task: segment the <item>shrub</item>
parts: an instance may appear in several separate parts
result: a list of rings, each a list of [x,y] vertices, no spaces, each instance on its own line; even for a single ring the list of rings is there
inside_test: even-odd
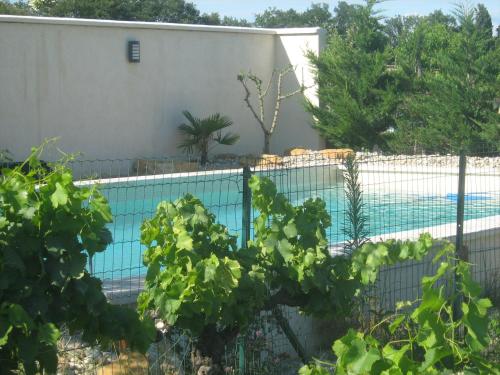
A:
[[[91,276],[85,268],[89,257],[98,252],[104,251],[112,239],[106,224],[111,222],[112,216],[106,200],[96,187],[76,187],[71,173],[65,166],[54,164],[49,172],[39,163],[36,149],[24,164],[12,169],[3,169],[0,181],[0,374],[20,369],[29,374],[46,371],[54,374],[57,367],[57,343],[62,326],[67,327],[70,333],[80,332],[84,341],[91,344],[98,343],[105,344],[111,340],[126,339],[135,350],[146,351],[154,332],[154,327],[148,319],[141,320],[134,310],[109,304],[101,289],[101,281]],[[27,164],[29,172],[23,173]]]
[[[220,372],[224,347],[247,329],[256,315],[263,310],[271,311],[281,305],[298,307],[305,313],[322,317],[350,315],[353,307],[353,299],[363,286],[375,280],[380,266],[406,259],[419,259],[430,249],[432,242],[427,235],[415,243],[392,241],[379,244],[367,243],[349,255],[332,257],[329,252],[326,230],[331,220],[321,199],[310,199],[294,207],[269,179],[253,176],[249,183],[253,196],[253,207],[259,213],[254,222],[255,238],[247,243],[244,249],[238,249],[235,236],[230,234],[203,205],[197,198],[188,195],[172,203],[161,202],[153,219],[144,221],[142,228],[142,243],[147,247],[143,261],[148,268],[144,291],[137,302],[141,313],[146,314],[151,310],[169,324],[186,331],[197,339],[193,353],[193,365],[195,374],[202,363],[215,373]]]
[[[228,133],[222,135],[222,130],[230,127],[233,123],[229,118],[217,113],[203,119],[196,118],[188,111],[182,112],[189,123],[180,124],[179,129],[186,139],[178,147],[183,149],[188,153],[192,153],[194,148],[200,153],[200,161],[201,165],[205,165],[208,160],[208,154],[214,142],[223,145],[234,145],[239,139],[239,135]]]
[[[335,342],[333,348],[338,361],[329,367],[335,368],[335,374],[449,374],[462,372],[468,374],[500,374],[500,367],[488,361],[482,354],[489,344],[488,327],[489,323],[488,310],[492,305],[489,299],[479,297],[482,289],[472,278],[469,264],[454,258],[454,246],[446,244],[435,260],[445,257],[435,275],[422,277],[423,297],[417,301],[398,303],[395,314],[381,321],[367,333],[357,332],[351,329],[346,335]],[[322,365],[305,366],[300,372],[301,375],[322,375],[331,373]],[[383,325],[389,334],[390,340],[380,340],[372,332]],[[446,286],[453,282],[453,275],[456,276],[456,292],[451,293]]]

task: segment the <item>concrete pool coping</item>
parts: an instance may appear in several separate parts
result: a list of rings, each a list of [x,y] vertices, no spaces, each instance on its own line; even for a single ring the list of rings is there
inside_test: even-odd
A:
[[[82,179],[74,181],[74,186],[86,186],[100,184],[109,184],[133,182],[149,181],[153,180],[174,179],[192,177],[235,174],[242,175],[243,171],[243,167],[239,168],[218,169],[202,171],[180,172],[169,173],[161,174],[143,175],[123,177],[117,177],[94,179]],[[264,172],[296,169],[321,167],[323,166],[336,167],[340,170],[341,164],[337,161],[332,160],[331,162],[325,162],[308,165],[281,165],[263,166],[251,167],[252,172]]]
[[[242,174],[243,167],[239,168],[218,169],[202,171],[182,172],[122,177],[116,177],[96,179],[86,179],[78,180],[73,183],[77,186],[85,186],[99,184],[107,184],[167,179],[172,179],[190,177],[219,175],[230,174]],[[404,166],[378,162],[365,162],[361,161],[359,164],[359,172],[364,173],[384,173],[411,174],[454,175],[458,176],[458,168],[430,166]],[[325,166],[335,167],[342,171],[346,169],[339,160],[330,159],[313,162],[301,162],[299,160],[295,163],[283,165],[263,166],[252,167],[252,171],[257,172],[298,168],[309,168]],[[500,176],[500,171],[495,168],[472,168],[467,170],[467,175],[476,176]]]
[[[206,176],[224,174],[232,174],[241,173],[242,168],[238,169],[226,169],[205,171],[191,172],[181,172],[164,174],[144,175],[140,176],[118,177],[99,179],[80,180],[73,182],[77,186],[84,186],[100,184],[109,184],[129,182],[145,181],[152,180],[173,179],[187,177]]]
[[[102,280],[104,293],[112,303],[121,304],[126,304],[135,303],[138,295],[142,291],[144,283],[144,276],[133,276],[128,278],[110,280],[106,279]],[[434,239],[443,239],[452,240],[456,234],[456,223],[445,224],[404,231],[384,234],[368,237],[371,242],[378,242],[390,239],[407,240],[415,240],[423,233],[429,233]],[[496,215],[483,218],[466,220],[464,223],[464,236],[466,236],[467,241],[493,233],[500,228],[500,215]],[[338,243],[329,246],[329,250],[333,257],[344,254],[344,243]]]
[[[361,162],[358,163],[359,168],[359,172],[365,172],[373,173],[377,172],[382,173],[389,173],[422,174],[459,175],[459,167],[424,165],[419,166],[411,165],[397,165],[381,162]],[[471,168],[466,168],[466,174],[474,176],[500,176],[500,169],[490,167],[480,168],[475,167]],[[344,166],[340,165],[340,169],[344,169]]]
[[[367,239],[373,243],[385,241],[390,239],[403,240],[417,240],[422,233],[429,233],[434,239],[447,239],[449,240],[456,237],[457,226],[456,222],[426,227],[398,232],[394,232],[372,236]],[[469,240],[473,239],[480,235],[484,235],[500,228],[500,215],[495,215],[482,218],[465,220],[464,223],[464,236],[467,235]],[[332,255],[339,255],[343,253],[344,243],[339,243],[328,246]]]

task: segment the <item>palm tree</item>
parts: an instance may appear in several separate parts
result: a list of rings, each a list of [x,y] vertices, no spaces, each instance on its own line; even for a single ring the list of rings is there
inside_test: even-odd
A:
[[[239,135],[228,133],[222,135],[222,130],[234,124],[229,118],[218,113],[209,116],[209,117],[201,119],[195,117],[188,111],[182,111],[188,122],[182,124],[178,127],[181,133],[185,136],[184,140],[178,147],[182,149],[189,154],[195,149],[199,152],[201,165],[205,165],[208,160],[208,153],[214,142],[223,145],[234,145],[239,139]]]

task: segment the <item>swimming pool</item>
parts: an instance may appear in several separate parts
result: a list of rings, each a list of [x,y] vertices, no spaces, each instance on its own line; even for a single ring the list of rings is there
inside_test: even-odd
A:
[[[140,227],[143,220],[152,217],[159,202],[165,200],[175,200],[188,192],[198,197],[216,216],[218,221],[228,227],[230,231],[237,234],[241,233],[242,213],[242,179],[241,169],[216,173],[171,175],[164,178],[137,178],[122,180],[101,181],[100,186],[103,193],[108,198],[115,221],[109,225],[114,241],[103,253],[96,254],[92,261],[92,269],[94,274],[102,279],[119,279],[145,275],[145,269],[142,264],[143,247],[140,243]],[[385,192],[366,187],[364,194],[365,212],[368,217],[368,227],[370,236],[385,234],[455,222],[456,217],[456,197],[452,193],[442,194],[424,194]],[[291,170],[267,173],[277,184],[279,190],[286,194],[293,204],[299,204],[308,198],[320,198],[324,200],[332,218],[332,225],[328,230],[328,239],[332,245],[346,240],[343,231],[346,221],[345,211],[346,203],[343,185],[336,169],[318,167],[316,168],[299,168]],[[500,215],[500,192],[475,192],[465,202],[465,220]]]

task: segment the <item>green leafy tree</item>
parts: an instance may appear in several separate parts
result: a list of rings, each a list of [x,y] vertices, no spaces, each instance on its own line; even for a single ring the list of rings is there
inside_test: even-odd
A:
[[[256,15],[255,20],[255,25],[259,27],[272,28],[298,27],[303,26],[303,21],[300,14],[296,10],[292,9],[286,10],[281,10],[274,7],[266,10],[262,13]]]
[[[251,27],[252,25],[250,22],[244,19],[239,19],[234,17],[224,16],[221,22],[222,27],[223,26],[232,26],[247,27]]]
[[[324,3],[313,3],[310,7],[303,12],[299,12],[293,9],[283,10],[275,8],[270,8],[261,13],[256,15],[255,20],[256,27],[275,28],[298,27],[321,27],[326,29],[330,29],[332,17],[328,4]]]
[[[493,26],[491,17],[486,7],[482,4],[478,4],[475,10],[475,16],[474,23],[478,33],[482,39],[492,39],[493,30]]]
[[[199,23],[200,17],[200,13],[194,3],[183,1],[185,0],[147,0],[139,2],[138,19],[146,21],[155,22],[186,23],[194,24]]]
[[[432,26],[440,24],[450,29],[456,28],[456,20],[452,15],[444,14],[441,10],[437,10],[425,16],[403,16],[399,15],[385,20],[385,29],[388,36],[393,47],[397,47],[400,43],[404,41],[406,37],[416,30],[421,25],[425,23]]]
[[[192,153],[195,148],[200,154],[200,164],[205,166],[208,161],[208,154],[210,149],[214,143],[222,145],[234,145],[239,139],[239,135],[230,133],[222,134],[222,130],[228,128],[233,124],[230,119],[217,113],[206,118],[202,119],[194,117],[189,111],[184,111],[183,113],[188,122],[181,124],[178,128],[185,138],[178,147],[185,150],[188,153]]]
[[[387,67],[392,60],[391,51],[386,48],[388,41],[374,9],[375,2],[371,1],[366,5],[356,7],[356,16],[345,35],[335,32],[331,35],[328,47],[318,56],[308,54],[312,64],[316,71],[316,80],[320,105],[309,103],[307,107],[314,117],[314,125],[333,147],[364,147],[371,148],[376,145],[381,146],[385,144],[384,133],[394,127],[394,113],[399,101],[398,88],[401,84],[397,75]]]
[[[108,204],[96,187],[77,187],[73,182],[71,172],[62,165],[52,165],[52,170],[48,171],[39,163],[36,149],[25,163],[29,165],[29,173],[23,173],[23,165],[13,169],[3,169],[0,178],[0,374],[10,374],[19,369],[27,374],[44,373],[55,373],[57,368],[57,343],[63,327],[68,328],[70,333],[81,333],[84,341],[90,344],[106,344],[111,341],[123,339],[130,343],[131,348],[145,352],[155,335],[154,326],[148,317],[142,321],[134,310],[109,304],[101,288],[101,281],[91,276],[86,269],[87,260],[97,252],[102,252],[111,241],[111,235],[106,226],[112,219]]]
[[[347,34],[350,29],[354,26],[359,23],[359,18],[361,14],[365,12],[365,6],[361,4],[350,4],[345,1],[339,1],[334,10],[333,27],[338,34],[343,36]],[[375,5],[376,1],[372,1],[373,5]]]
[[[498,95],[499,89],[498,77],[500,70],[498,63],[500,50],[492,44],[491,27],[488,35],[478,24],[479,14],[474,9],[463,6],[457,9],[458,28],[454,30],[442,24],[434,24],[422,23],[400,46],[398,62],[407,75],[415,80],[410,94],[402,101],[394,144],[405,145],[414,145],[414,150],[420,149],[429,152],[458,152],[461,148],[472,152],[481,151],[485,146],[492,151],[500,146],[500,119],[492,103]],[[412,76],[412,69],[416,72],[416,76]]]
[[[138,19],[136,15],[135,2],[132,0],[119,1],[119,0],[57,0],[33,0],[32,5],[35,11],[39,14],[45,16],[82,18],[101,19],[132,20]]]
[[[228,17],[221,18],[217,12],[205,13],[201,14],[194,3],[183,0],[144,0],[140,1],[128,0],[34,0],[32,3],[33,9],[27,5],[21,7],[20,5],[15,8],[12,4],[9,9],[30,9],[38,14],[46,16],[124,20],[155,22],[181,23],[215,25],[236,26],[250,26],[250,23],[245,20]],[[3,8],[2,2],[0,2],[0,13]]]
[[[304,26],[311,27],[320,27],[330,32],[333,14],[331,13],[327,3],[314,3],[302,13],[302,17],[304,21]]]
[[[438,22],[431,22],[424,18],[420,18],[411,28],[405,29],[399,38],[398,43],[394,50],[394,62],[396,71],[406,84],[400,87],[399,94],[401,99],[394,114],[395,131],[388,143],[392,151],[403,153],[410,152],[414,153],[423,151],[423,147],[428,144],[423,139],[427,137],[432,137],[425,118],[418,103],[425,99],[428,92],[425,82],[425,78],[434,75],[442,62],[442,58],[450,48],[455,31],[445,24]]]
[[[384,26],[385,32],[389,39],[391,47],[397,47],[404,35],[410,32],[421,22],[421,18],[418,16],[401,16],[399,15],[385,20]]]
[[[320,105],[308,105],[308,110],[313,114],[314,124],[333,147],[387,147],[397,152],[455,152],[463,148],[473,152],[485,147],[493,151],[499,147],[499,122],[494,103],[500,93],[498,76],[499,42],[492,35],[491,19],[486,8],[480,4],[475,8],[460,6],[455,16],[436,11],[426,16],[395,17],[383,23],[374,8],[378,1],[367,1],[365,5],[338,2],[330,23],[330,36],[328,46],[319,57],[309,55],[315,71]]]
[[[440,24],[444,25],[454,30],[457,26],[457,22],[454,16],[452,15],[443,13],[441,10],[436,10],[428,15],[423,17],[423,19],[431,24],[431,25]]]
[[[500,374],[500,367],[487,360],[483,354],[491,339],[487,332],[489,321],[488,310],[492,305],[489,299],[481,298],[481,288],[472,278],[469,264],[462,261],[456,261],[454,247],[447,243],[433,261],[443,259],[435,275],[422,277],[423,297],[413,302],[406,301],[398,303],[395,314],[384,319],[366,333],[351,330],[343,337],[335,341],[333,349],[337,358],[336,364],[327,367],[335,368],[335,374],[443,374],[448,373],[485,374]],[[304,367],[298,374],[305,375],[324,375],[332,373],[323,364]],[[387,331],[389,339],[382,340],[373,333],[382,328]],[[456,292],[450,293],[446,286],[446,281],[450,283],[456,277]],[[456,305],[460,311],[454,310]]]
[[[332,257],[329,252],[326,230],[331,220],[321,199],[310,199],[298,206],[293,206],[269,179],[253,176],[249,183],[253,196],[253,207],[259,213],[254,222],[255,238],[238,250],[236,243],[236,236],[229,234],[227,228],[217,223],[214,215],[208,212],[199,200],[189,195],[172,203],[160,202],[155,217],[142,223],[141,240],[146,247],[144,262],[148,268],[144,291],[138,298],[138,308],[143,315],[152,311],[171,325],[190,333],[196,339],[192,356],[194,373],[202,367],[206,373],[221,373],[223,349],[246,329],[260,311],[273,310],[278,306],[297,306],[305,313],[323,317],[346,316],[353,311],[353,298],[364,285],[374,282],[381,266],[407,259],[422,259],[432,245],[430,237],[425,235],[417,242],[390,241],[378,244],[367,243],[349,255]]]
[[[222,21],[219,14],[215,12],[211,12],[213,13],[204,13],[200,15],[198,21],[197,19],[197,23],[205,25],[220,25]]]
[[[182,0],[145,0],[141,1],[127,0],[35,0],[31,3],[38,14],[49,16],[124,20],[179,23],[201,24],[218,25],[222,22],[218,13],[200,14],[200,12],[193,3]],[[232,19],[226,19],[227,23]]]
[[[26,1],[19,1],[15,2],[5,1],[0,1],[0,14],[15,15],[30,15],[32,14],[32,10],[28,2]]]

